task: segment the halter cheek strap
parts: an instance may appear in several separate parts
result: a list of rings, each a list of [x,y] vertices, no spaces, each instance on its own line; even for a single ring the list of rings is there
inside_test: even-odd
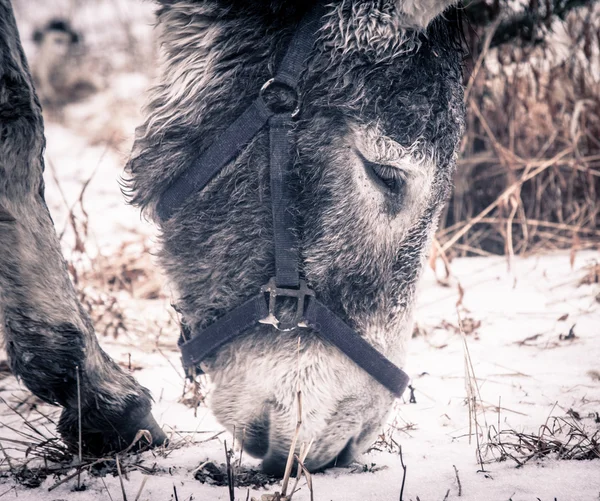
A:
[[[257,98],[163,193],[157,206],[158,217],[164,222],[183,206],[189,196],[203,189],[220,170],[235,159],[257,133],[267,124],[269,128],[271,192],[275,254],[275,276],[262,286],[259,293],[188,339],[182,334],[179,341],[183,364],[186,369],[195,367],[206,358],[259,323],[269,324],[282,332],[299,328],[310,328],[336,347],[397,397],[401,396],[408,384],[409,377],[365,340],[333,312],[317,300],[314,293],[299,276],[299,246],[289,208],[292,197],[289,178],[293,162],[293,141],[291,132],[294,118],[300,110],[298,86],[307,59],[314,45],[322,14],[322,7],[318,6],[309,12],[301,22],[291,41],[275,76],[264,84]],[[297,303],[296,313],[291,321],[283,322],[277,316],[277,300],[282,297],[294,298]],[[292,106],[271,105],[275,96],[269,94],[277,87],[291,98]]]

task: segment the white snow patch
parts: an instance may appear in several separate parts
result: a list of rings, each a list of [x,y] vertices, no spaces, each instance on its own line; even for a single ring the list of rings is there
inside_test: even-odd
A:
[[[514,260],[512,273],[508,273],[504,258],[464,258],[452,262],[453,273],[465,291],[460,313],[465,324],[470,316],[482,326],[465,336],[486,411],[478,413],[478,421],[485,435],[489,426],[536,433],[550,415],[567,417],[567,410],[574,409],[584,418],[600,410],[600,383],[591,377],[591,371],[599,371],[600,347],[598,332],[600,305],[595,298],[600,291],[598,285],[577,285],[588,264],[600,258],[597,252],[585,252],[578,255],[572,270],[567,253]],[[487,463],[483,473],[477,458],[475,435],[469,444],[469,421],[465,386],[464,349],[461,337],[448,324],[456,324],[458,288],[439,285],[430,269],[423,280],[416,323],[428,333],[412,340],[407,369],[412,378],[417,403],[398,402],[390,420],[400,428],[407,423],[415,425],[392,433],[395,440],[402,445],[407,472],[404,500],[442,500],[449,490],[448,499],[458,499],[457,468],[461,484],[461,500],[528,500],[596,501],[600,492],[600,461],[560,461],[550,458],[530,462],[518,469],[512,461]],[[130,353],[133,364],[145,367],[134,374],[155,396],[154,416],[177,442],[184,436],[193,443],[166,456],[151,452],[144,454],[146,467],[156,464],[157,473],[148,477],[140,500],[170,499],[175,485],[179,499],[228,500],[227,488],[204,485],[193,479],[193,470],[208,459],[224,463],[223,440],[233,443],[227,432],[201,444],[222,430],[207,407],[201,406],[196,417],[191,409],[178,402],[184,384],[173,334],[169,338],[161,338],[162,354],[149,342],[126,336],[116,339],[101,338],[102,345],[116,360],[126,364]],[[371,452],[360,457],[354,468],[338,468],[313,476],[316,500],[385,501],[398,498],[402,481],[402,471],[398,454]],[[58,480],[49,477],[40,488],[29,490],[8,479],[0,480],[1,488],[15,488],[20,499],[41,501],[61,499],[84,500],[108,497],[101,479],[83,474],[86,492],[73,492],[74,480],[50,492],[46,490]],[[12,378],[2,381],[1,397],[11,402],[25,393]],[[145,474],[132,472],[124,483],[129,497],[134,498]],[[0,402],[1,423],[16,426],[22,421]],[[166,309],[167,301],[147,301],[137,314],[142,318],[152,307]],[[120,498],[118,478],[103,478],[114,500]],[[305,483],[294,499],[301,501],[310,499]],[[259,462],[244,455],[243,464],[258,467]],[[576,339],[562,340],[573,324]],[[246,489],[236,489],[237,499],[245,499]],[[592,419],[584,419],[585,426],[600,428]],[[0,426],[0,436],[10,436],[10,430]],[[251,491],[258,498],[267,491]],[[375,472],[353,473],[364,468]]]

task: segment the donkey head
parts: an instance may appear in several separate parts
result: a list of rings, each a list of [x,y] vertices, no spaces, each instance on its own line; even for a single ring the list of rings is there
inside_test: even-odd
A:
[[[293,211],[297,220],[302,273],[319,299],[376,348],[401,368],[411,333],[415,289],[442,205],[448,193],[463,121],[459,20],[432,20],[446,5],[430,0],[428,6],[412,2],[344,0],[329,3],[301,84],[301,111],[294,125]],[[298,23],[308,7],[282,1],[265,2],[165,0],[159,12],[164,62],[161,83],[155,88],[148,107],[148,119],[138,132],[128,169],[132,200],[154,218],[158,198],[167,184],[193,161],[255,98],[262,84],[272,76]],[[385,420],[394,399],[388,391],[337,350],[306,328],[283,333],[261,324],[218,351],[202,366],[212,379],[211,407],[219,420],[241,437],[248,452],[263,459],[266,470],[282,471],[296,424],[296,389],[303,393],[302,424],[298,443],[315,439],[305,464],[311,469],[344,464],[368,447]],[[274,273],[273,233],[270,202],[268,133],[263,132],[203,190],[192,195],[170,220],[162,224],[162,263],[177,294],[177,304],[189,329],[198,331],[254,295]]]

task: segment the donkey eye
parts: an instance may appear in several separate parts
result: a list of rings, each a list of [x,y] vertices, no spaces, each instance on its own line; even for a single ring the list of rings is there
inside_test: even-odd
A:
[[[384,165],[374,163],[370,163],[369,167],[373,170],[374,174],[383,182],[389,191],[395,194],[401,194],[405,181],[401,175],[399,169]]]
[[[358,153],[358,154],[362,161],[366,171],[369,176],[379,187],[392,194],[397,195],[402,194],[406,182],[400,169],[394,167],[373,162],[366,159],[362,154]]]

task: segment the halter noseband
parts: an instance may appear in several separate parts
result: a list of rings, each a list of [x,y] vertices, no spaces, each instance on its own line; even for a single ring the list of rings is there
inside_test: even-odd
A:
[[[218,172],[237,157],[254,136],[268,123],[270,146],[270,174],[276,275],[260,288],[259,293],[188,339],[183,333],[179,340],[183,364],[186,369],[194,368],[204,359],[258,323],[269,324],[282,331],[304,328],[314,329],[324,339],[330,342],[397,397],[401,396],[408,384],[409,377],[371,345],[334,313],[316,299],[315,294],[299,276],[299,245],[293,229],[294,223],[288,209],[288,203],[291,198],[289,177],[292,163],[292,120],[300,111],[298,85],[308,57],[313,48],[322,15],[321,7],[313,9],[304,17],[293,37],[275,76],[264,84],[255,100],[162,194],[157,206],[157,213],[162,222],[167,221],[194,192],[201,191]],[[276,315],[277,298],[295,298],[298,303],[293,321],[282,322]],[[292,106],[280,106],[268,104],[268,94],[277,86],[291,97]]]

